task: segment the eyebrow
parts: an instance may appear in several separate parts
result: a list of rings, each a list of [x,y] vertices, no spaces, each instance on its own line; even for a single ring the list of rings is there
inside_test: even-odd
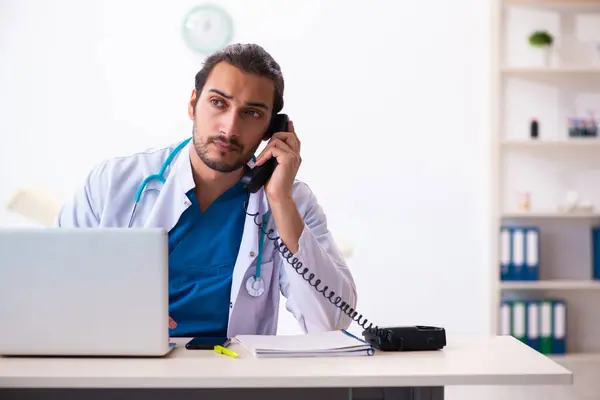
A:
[[[269,110],[268,106],[265,103],[261,102],[250,101],[246,101],[245,104],[249,106],[264,108],[264,109]],[[227,99],[233,99],[233,96],[227,94],[217,89],[210,89],[209,92],[213,92]]]

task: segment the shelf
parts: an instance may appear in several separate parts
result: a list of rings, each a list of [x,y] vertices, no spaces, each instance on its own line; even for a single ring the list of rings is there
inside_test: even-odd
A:
[[[574,5],[589,4],[596,5],[600,5],[600,0],[504,0],[504,4],[513,4],[517,5],[522,4],[538,4],[542,5],[547,4],[555,4]]]
[[[600,67],[559,67],[555,68],[533,67],[509,67],[501,69],[502,73],[506,75],[520,75],[559,74],[600,74]]]
[[[509,212],[502,214],[502,219],[557,219],[577,219],[596,218],[600,218],[600,212],[571,212],[549,211],[545,212],[541,211],[531,211],[529,212]]]
[[[600,8],[600,0],[502,0],[502,6],[507,7],[515,6],[519,7],[536,8],[542,9],[561,10],[570,12],[575,11],[582,11],[595,10]]]
[[[501,289],[506,290],[548,290],[552,289],[565,290],[600,290],[600,281],[588,280],[542,280],[540,281],[501,281],[500,283]]]
[[[559,355],[560,354],[550,355],[548,357],[557,362],[575,362],[588,363],[586,362],[595,363],[600,363],[600,353],[590,352],[591,353],[582,352],[580,353],[570,353]]]
[[[505,140],[500,143],[505,147],[522,148],[587,148],[594,147],[592,148],[600,147],[600,137],[596,137],[594,138],[578,138],[562,140]]]
[[[600,5],[600,0],[503,0],[503,3],[508,4],[562,4],[569,5],[590,4],[596,4]]]

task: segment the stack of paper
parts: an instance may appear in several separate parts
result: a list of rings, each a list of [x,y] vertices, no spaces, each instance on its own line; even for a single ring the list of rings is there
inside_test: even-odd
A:
[[[344,330],[319,333],[315,333],[300,335],[238,335],[235,339],[241,346],[256,357],[308,357],[351,356],[374,355],[374,348],[368,343],[358,338]]]

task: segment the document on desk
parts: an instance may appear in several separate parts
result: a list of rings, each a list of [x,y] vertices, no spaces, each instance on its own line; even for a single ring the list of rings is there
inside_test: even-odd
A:
[[[257,358],[278,357],[321,357],[344,356],[355,356],[374,355],[374,350],[373,346],[363,340],[358,338],[344,330],[337,330],[328,332],[304,334],[298,335],[239,335],[234,338],[242,347]]]

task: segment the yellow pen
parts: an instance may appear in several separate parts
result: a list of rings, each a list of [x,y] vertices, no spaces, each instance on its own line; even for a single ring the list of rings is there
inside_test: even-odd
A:
[[[233,358],[237,358],[238,356],[239,355],[235,352],[224,347],[220,345],[218,345],[214,347],[214,351],[220,354],[222,354]]]

